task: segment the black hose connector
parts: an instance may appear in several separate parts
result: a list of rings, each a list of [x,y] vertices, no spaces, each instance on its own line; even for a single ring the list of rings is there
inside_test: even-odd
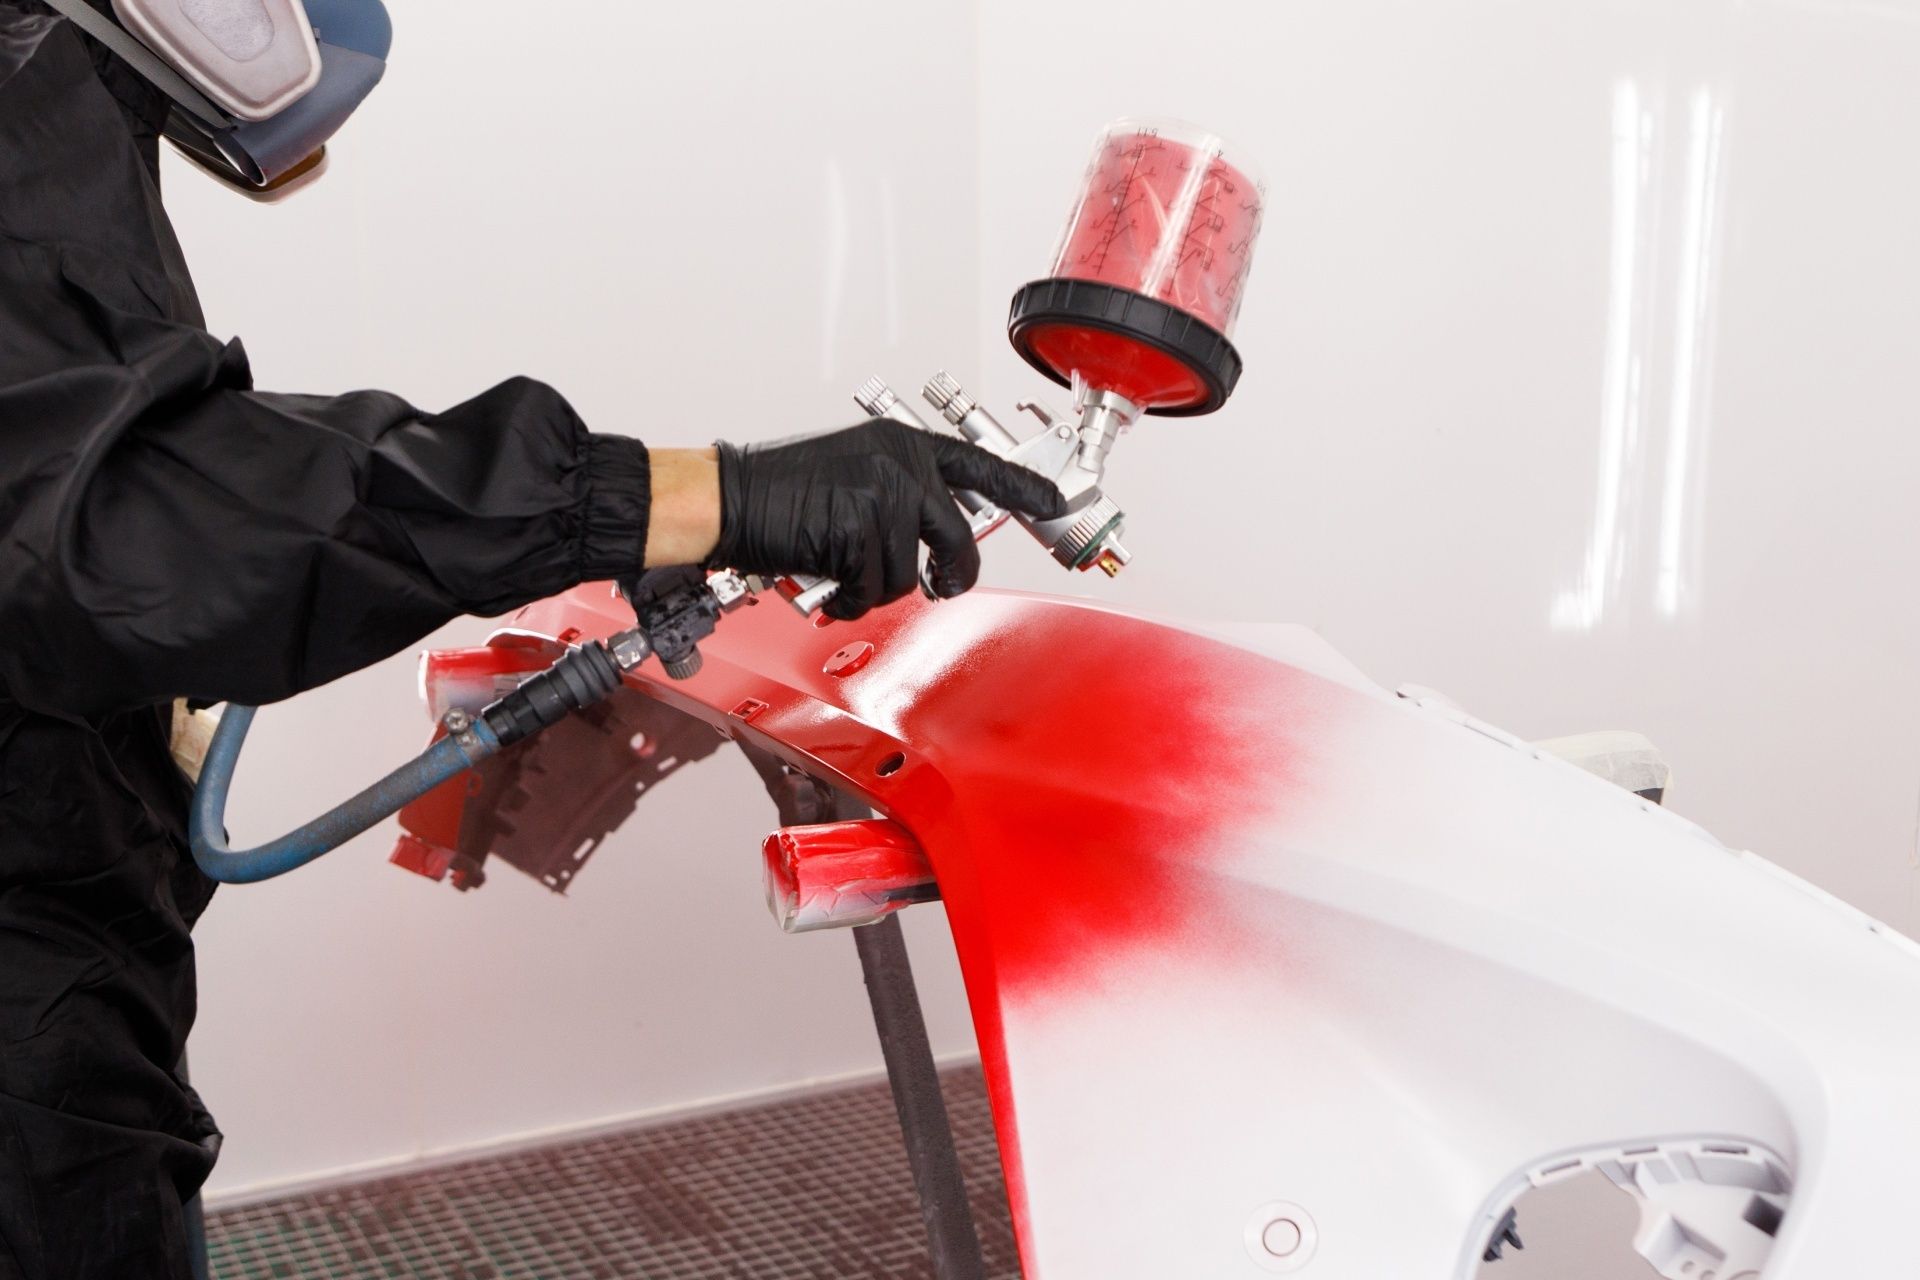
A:
[[[601,701],[621,685],[621,670],[603,643],[597,641],[575,647],[546,670],[526,680],[516,689],[485,708],[480,714],[504,747],[544,730],[573,712]]]
[[[712,634],[723,607],[707,581],[706,571],[696,566],[677,566],[648,570],[636,577],[620,581],[620,589],[634,609],[641,629],[670,679],[688,680],[702,668],[697,643]]]
[[[667,675],[674,680],[683,680],[690,679],[702,669],[703,659],[699,649],[690,645],[682,656],[672,659],[662,658],[662,665]]]

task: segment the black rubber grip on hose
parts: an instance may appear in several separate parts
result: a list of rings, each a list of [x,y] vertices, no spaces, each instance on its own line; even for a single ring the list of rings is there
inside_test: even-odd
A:
[[[504,747],[524,739],[559,721],[575,711],[601,701],[621,684],[620,669],[604,645],[596,642],[574,648],[547,669],[522,683],[517,689],[488,706],[480,713]]]

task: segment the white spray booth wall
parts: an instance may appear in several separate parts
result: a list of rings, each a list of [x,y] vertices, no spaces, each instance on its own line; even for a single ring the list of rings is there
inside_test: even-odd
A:
[[[1280,620],[1312,624],[1384,684],[1427,683],[1520,734],[1640,728],[1668,750],[1682,813],[1915,933],[1920,740],[1909,711],[1920,697],[1919,360],[1919,11],[1864,0],[1224,3],[1182,25],[1149,0],[666,6],[554,2],[530,30],[522,6],[441,0],[400,5],[395,64],[319,186],[270,211],[247,206],[172,164],[169,196],[216,331],[245,335],[262,386],[303,391],[380,385],[437,408],[518,372],[560,385],[594,426],[668,444],[775,435],[851,420],[847,391],[874,371],[905,388],[945,366],[995,406],[1048,390],[999,338],[1012,288],[1042,271],[1094,130],[1116,114],[1180,114],[1220,130],[1265,168],[1270,211],[1237,338],[1249,371],[1217,418],[1142,424],[1115,454],[1110,487],[1128,508],[1135,564],[1115,583],[1068,580],[1015,534],[988,543],[989,581],[1101,597],[1247,637]],[[745,763],[725,753],[664,785],[562,899],[506,870],[465,897],[385,866],[386,830],[283,883],[222,893],[201,929],[204,1003],[194,1070],[232,1136],[214,1187],[225,1191],[877,1068],[850,940],[778,935],[761,906],[754,847],[773,817]],[[281,829],[418,746],[425,731],[406,655],[261,717],[233,808],[239,838]],[[907,913],[938,1050],[968,1048],[964,1003],[936,910]],[[487,627],[466,620],[434,641],[473,643]]]

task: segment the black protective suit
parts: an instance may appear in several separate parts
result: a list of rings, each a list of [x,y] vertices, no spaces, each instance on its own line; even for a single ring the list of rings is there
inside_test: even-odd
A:
[[[181,1207],[211,1169],[217,1137],[209,1118],[173,1072],[195,1012],[191,925],[212,893],[185,850],[188,784],[169,758],[169,702],[177,696],[262,704],[289,696],[396,652],[455,615],[492,613],[641,564],[649,504],[648,456],[637,440],[589,433],[557,393],[529,380],[510,381],[444,414],[427,414],[381,392],[322,397],[254,392],[242,347],[210,338],[158,196],[156,140],[165,101],[68,24],[18,0],[0,0],[0,1280],[186,1278]]]

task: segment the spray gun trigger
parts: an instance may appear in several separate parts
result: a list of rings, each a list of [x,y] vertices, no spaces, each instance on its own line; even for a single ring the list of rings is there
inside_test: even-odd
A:
[[[936,601],[944,600],[957,593],[943,590],[941,575],[930,557],[923,565],[920,574],[920,588],[923,596],[929,600]]]
[[[1015,403],[1015,412],[1028,412],[1038,419],[1044,429],[1052,432],[1058,424],[1059,420],[1044,404],[1036,401],[1023,400]]]

